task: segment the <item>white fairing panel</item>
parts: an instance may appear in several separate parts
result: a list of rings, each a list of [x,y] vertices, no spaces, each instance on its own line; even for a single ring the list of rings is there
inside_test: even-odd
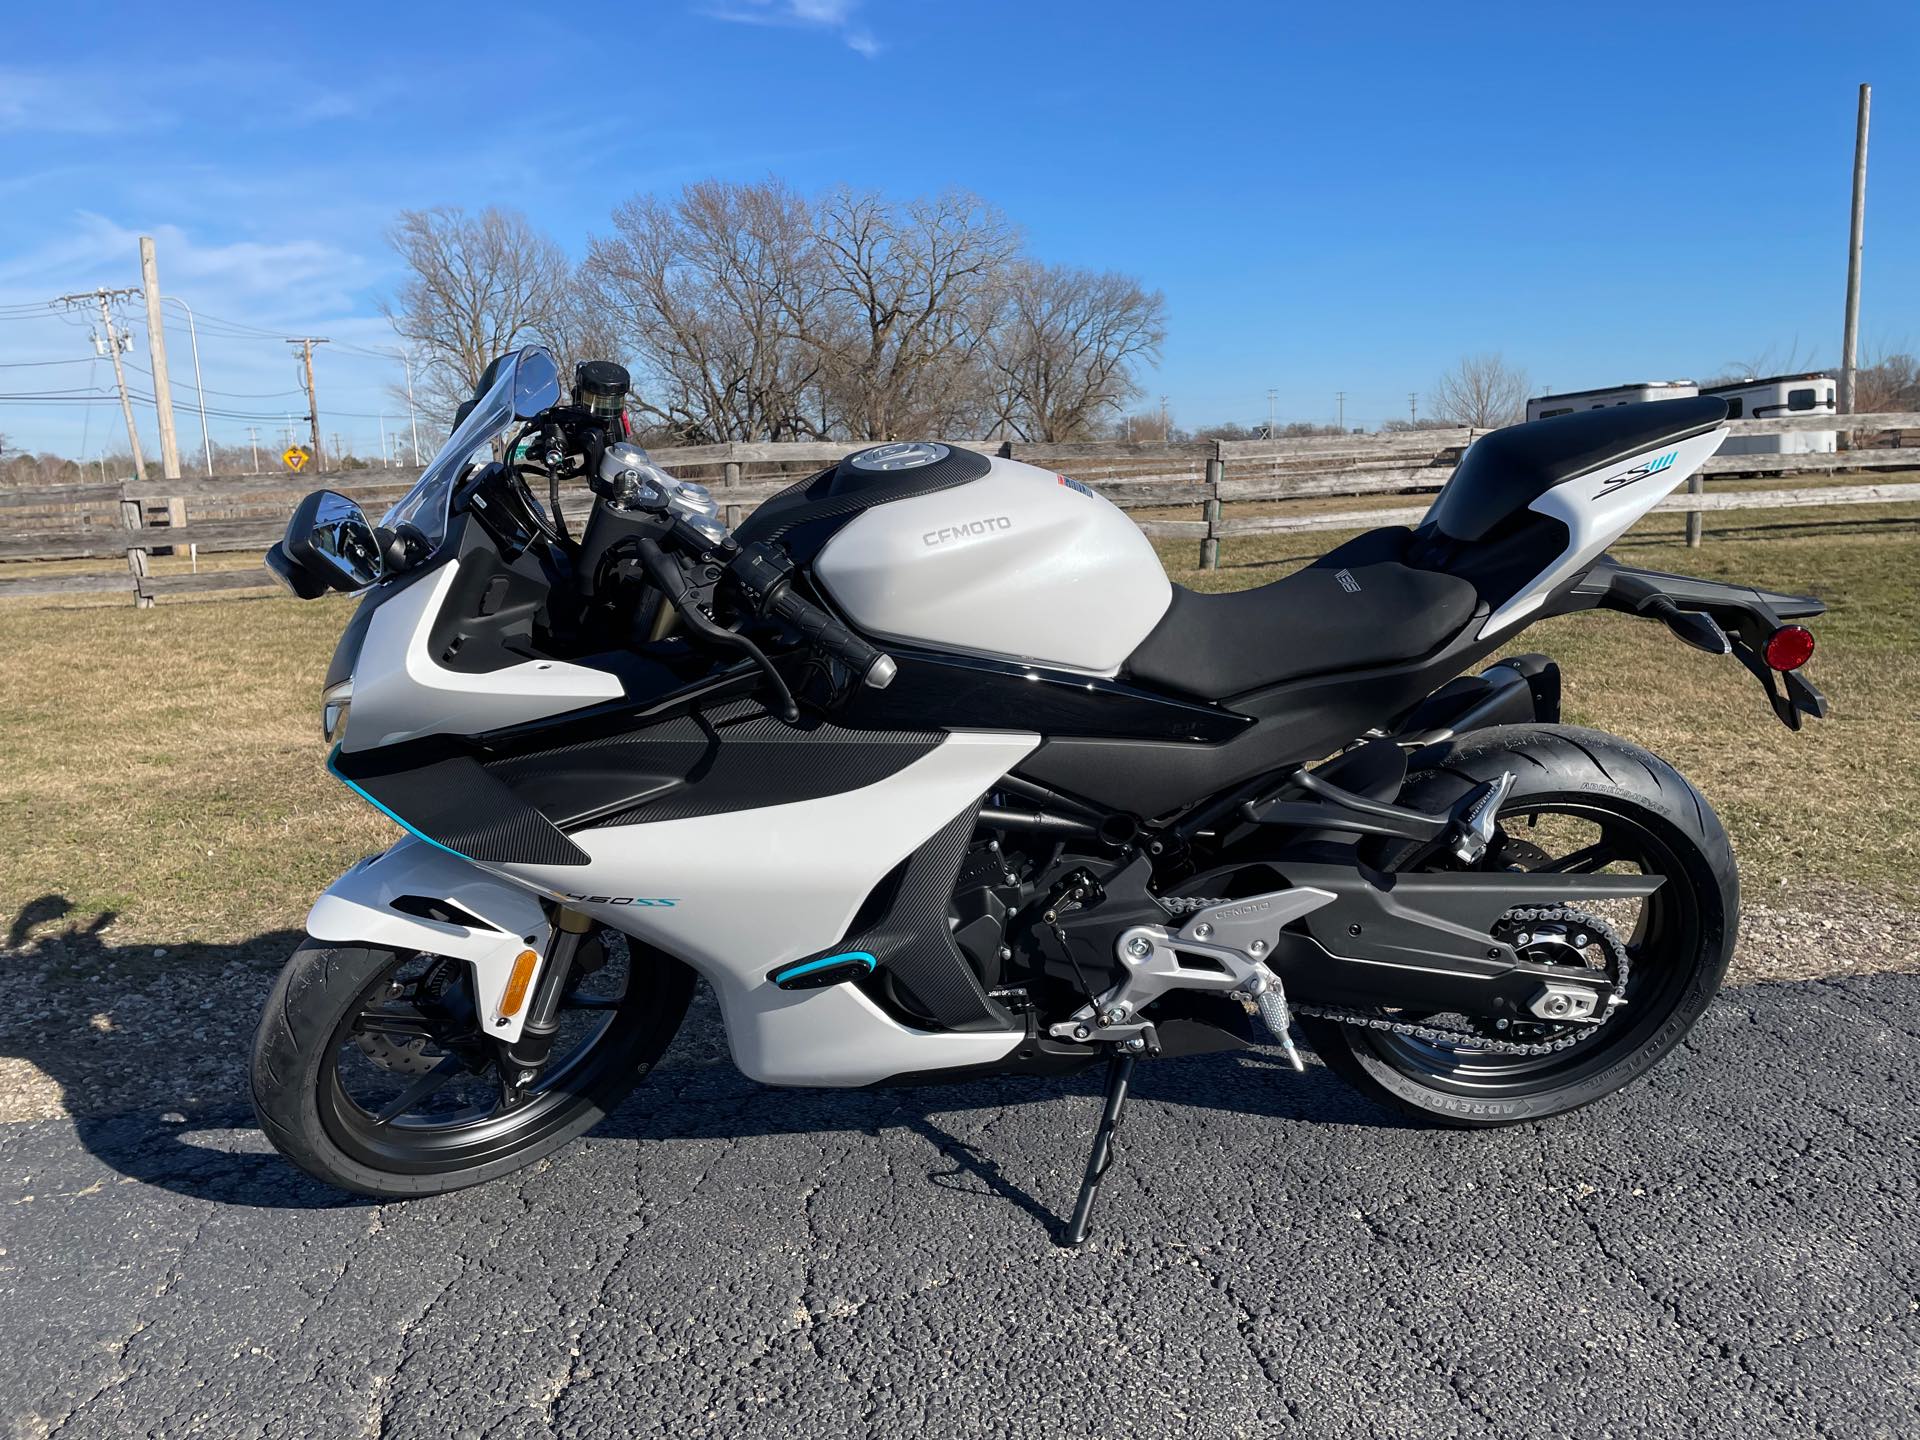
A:
[[[435,573],[424,577],[381,605],[372,616],[355,669],[353,706],[342,748],[348,752],[374,748],[437,733],[473,734],[539,719],[623,696],[623,687],[613,674],[559,661],[531,660],[485,673],[456,672],[439,665],[428,644],[433,623],[458,571],[458,561],[448,561]]]
[[[1019,462],[994,457],[988,474],[948,490],[873,506],[851,521],[823,548],[814,571],[833,598],[861,628],[878,637],[1110,676],[1162,618],[1171,600],[1171,587],[1151,543],[1118,507],[1059,475]]]
[[[550,932],[544,909],[534,894],[426,841],[410,838],[348,870],[315,902],[306,924],[311,937],[339,944],[357,944],[456,957],[473,963],[476,1000],[497,1039],[516,1041],[525,1021],[525,1009],[503,1022],[497,1015],[515,957],[528,947],[544,957]],[[449,901],[484,924],[471,926],[436,921],[393,909],[392,902],[407,896]]]
[[[570,836],[592,859],[586,866],[496,867],[688,962],[711,983],[720,1001],[735,1062],[748,1077],[770,1084],[848,1086],[875,1082],[902,1073],[993,1061],[1011,1052],[1025,1032],[931,1033],[899,1025],[850,984],[808,991],[780,991],[765,977],[776,966],[830,947],[843,938],[862,902],[891,869],[962,811],[1039,743],[1033,734],[957,733],[900,772],[867,787],[811,800],[736,812],[578,831]]]
[[[1538,497],[1528,508],[1563,522],[1570,536],[1567,547],[1528,587],[1490,616],[1479,633],[1482,639],[1518,623],[1537,610],[1557,585],[1587,567],[1631,526],[1713,455],[1729,432],[1724,428],[1656,448],[1559,484]]]

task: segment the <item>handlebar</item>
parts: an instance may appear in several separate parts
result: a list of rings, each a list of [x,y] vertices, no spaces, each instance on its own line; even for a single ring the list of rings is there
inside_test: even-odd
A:
[[[789,622],[813,645],[846,663],[858,679],[871,688],[884,689],[891,683],[898,669],[892,658],[849,631],[830,614],[807,600],[788,585],[777,591],[769,608],[771,613]]]

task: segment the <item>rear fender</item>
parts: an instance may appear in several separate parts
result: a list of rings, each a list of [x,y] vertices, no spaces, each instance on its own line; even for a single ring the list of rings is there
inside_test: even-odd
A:
[[[1828,709],[1822,694],[1798,671],[1776,672],[1763,659],[1769,638],[1788,621],[1812,618],[1825,613],[1826,605],[1815,597],[1794,595],[1631,567],[1604,555],[1564,598],[1561,610],[1600,608],[1663,621],[1681,640],[1710,653],[1731,654],[1759,680],[1778,719],[1791,729],[1799,730],[1805,717],[1824,718]]]
[[[1390,738],[1402,746],[1417,747],[1446,741],[1456,735],[1504,724],[1559,723],[1561,711],[1561,679],[1558,665],[1546,655],[1531,653],[1507,657],[1477,675],[1457,677],[1428,696],[1396,725]]]
[[[357,944],[455,957],[472,963],[478,1007],[492,1037],[506,1041],[518,1039],[529,1005],[502,1023],[499,1008],[515,958],[529,948],[544,959],[551,928],[538,896],[426,841],[410,838],[346,871],[314,904],[307,919],[307,932],[315,939],[336,944]]]

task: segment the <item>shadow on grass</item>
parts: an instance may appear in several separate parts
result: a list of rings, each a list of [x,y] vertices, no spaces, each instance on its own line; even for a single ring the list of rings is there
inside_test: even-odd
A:
[[[49,894],[24,907],[8,929],[6,961],[15,976],[41,976],[35,1003],[0,1014],[0,1054],[27,1060],[61,1086],[69,1120],[88,1152],[120,1175],[213,1203],[255,1207],[318,1209],[373,1204],[310,1179],[270,1149],[256,1127],[248,1093],[247,1061],[257,1014],[281,963],[303,936],[275,930],[236,945],[114,946],[104,936],[114,917],[46,933],[73,909],[64,897]],[[908,1129],[938,1149],[946,1165],[926,1172],[927,1183],[1016,1204],[1051,1229],[1060,1219],[961,1134],[972,1122],[936,1118],[1041,1103],[1058,1107],[1057,1133],[1090,1137],[1098,1115],[1099,1069],[1064,1079],[1000,1076],[943,1085],[857,1090],[781,1090],[760,1086],[723,1063],[661,1067],[593,1132],[602,1138],[651,1142]],[[1135,1080],[1134,1101],[1258,1114],[1286,1120],[1398,1127],[1402,1121],[1366,1103],[1319,1066],[1298,1077],[1258,1050],[1145,1064]]]

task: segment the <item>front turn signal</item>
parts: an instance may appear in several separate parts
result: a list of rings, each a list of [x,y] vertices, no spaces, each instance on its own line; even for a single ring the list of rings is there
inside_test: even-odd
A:
[[[539,958],[535,951],[528,949],[520,952],[515,959],[499,1007],[498,1022],[503,1024],[516,1016],[525,1004],[531,980]]]

